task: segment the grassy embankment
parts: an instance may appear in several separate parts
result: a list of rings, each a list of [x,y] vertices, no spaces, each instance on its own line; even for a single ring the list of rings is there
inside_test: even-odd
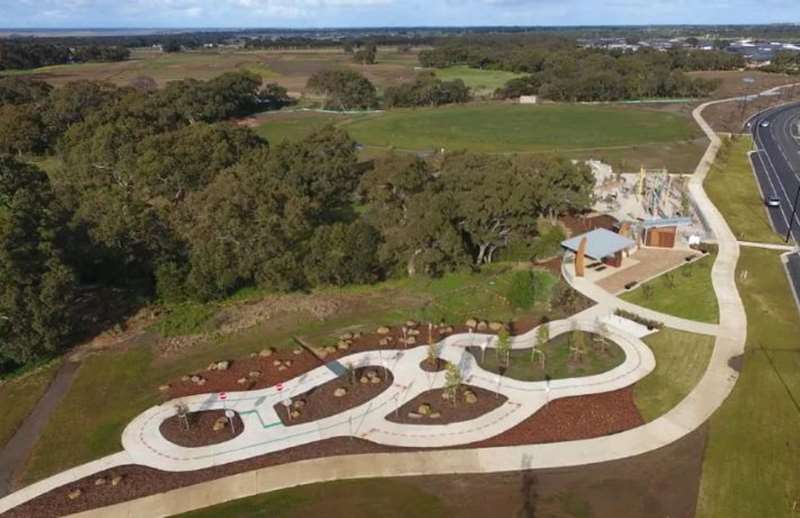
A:
[[[763,201],[758,188],[747,153],[752,149],[752,139],[748,137],[738,137],[734,140],[724,140],[722,148],[704,183],[704,187],[710,199],[723,214],[735,236],[738,240],[772,243],[783,243],[782,239],[772,230]]]

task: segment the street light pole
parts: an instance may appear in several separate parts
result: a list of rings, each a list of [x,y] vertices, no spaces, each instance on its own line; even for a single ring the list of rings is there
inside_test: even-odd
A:
[[[791,216],[789,220],[789,227],[785,238],[785,242],[789,243],[788,242],[790,238],[796,213],[797,213],[798,201],[800,201],[800,187],[799,185],[794,201],[793,208]]]

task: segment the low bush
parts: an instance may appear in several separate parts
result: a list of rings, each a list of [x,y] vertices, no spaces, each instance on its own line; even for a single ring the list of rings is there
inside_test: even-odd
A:
[[[615,315],[638,323],[645,326],[649,329],[660,329],[664,327],[664,324],[661,322],[645,318],[637,314],[621,309],[615,310]]]

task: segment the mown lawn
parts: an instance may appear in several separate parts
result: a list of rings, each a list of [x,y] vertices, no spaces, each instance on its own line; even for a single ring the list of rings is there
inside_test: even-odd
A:
[[[383,517],[424,517],[431,518],[451,516],[437,495],[398,479],[366,479],[368,480],[340,481],[308,485],[259,495],[230,502],[180,515],[185,518],[200,518],[226,516],[241,518],[267,517],[272,518],[294,518],[318,516],[362,518]]]
[[[52,415],[25,468],[20,484],[27,484],[68,468],[120,450],[120,435],[127,423],[141,412],[161,401],[157,386],[204,367],[214,360],[240,358],[267,346],[294,347],[292,337],[297,336],[314,345],[330,345],[345,330],[361,330],[371,332],[379,325],[402,323],[409,318],[460,323],[473,316],[494,320],[510,320],[518,313],[504,297],[516,267],[514,263],[499,263],[486,268],[480,273],[452,273],[436,279],[421,277],[398,279],[370,286],[355,286],[338,289],[331,288],[283,300],[283,304],[298,304],[309,298],[322,304],[332,300],[343,301],[336,313],[324,319],[317,318],[307,310],[287,312],[238,333],[193,346],[183,353],[168,357],[158,355],[156,336],[146,336],[123,350],[98,352],[85,360],[64,400]],[[174,308],[161,325],[154,326],[152,332],[161,329],[166,335],[192,334],[209,330],[214,317],[209,317],[209,307],[213,312],[230,310],[236,304],[253,304],[268,294],[250,290],[227,301],[210,305],[206,308],[194,306]],[[557,315],[558,308],[550,308],[546,297],[526,313]],[[10,406],[0,405],[0,416]]]
[[[717,323],[719,319],[718,305],[711,281],[711,269],[716,258],[716,253],[709,253],[707,256],[658,277],[631,291],[620,295],[623,300],[661,312],[688,319],[713,323]]]
[[[752,138],[741,136],[732,141],[725,141],[721,150],[704,183],[704,188],[710,199],[723,215],[737,239],[744,241],[775,243],[782,243],[782,239],[773,231],[747,154],[752,148]]]
[[[696,385],[704,373],[712,354],[714,345],[714,337],[686,332],[668,328],[664,329],[643,339],[653,352],[656,360],[655,370],[634,386],[635,403],[645,421],[650,421],[666,413],[681,401]]]
[[[731,395],[711,419],[703,467],[697,517],[704,518],[787,517],[796,515],[800,506],[800,407],[800,318],[778,254],[772,250],[742,249],[737,271],[737,283],[747,312],[748,328],[747,346],[741,375]]]
[[[533,152],[598,148],[691,140],[697,136],[697,131],[686,116],[636,107],[625,107],[567,104],[528,105],[485,103],[427,109],[413,109],[393,110],[377,117],[372,117],[347,124],[346,128],[357,141],[364,145],[414,150],[429,150],[443,148],[449,150],[466,149],[485,152]]]
[[[60,361],[53,361],[46,364],[32,369],[6,381],[0,381],[0,437],[0,449],[11,439],[17,429],[33,409],[36,404],[46,391],[56,374],[61,363]]]
[[[583,336],[585,352],[583,359],[579,362],[574,362],[571,357],[570,345],[575,339],[569,332],[555,337],[541,348],[545,356],[545,366],[541,367],[539,355],[533,358],[530,350],[512,350],[508,367],[504,375],[513,379],[524,381],[541,381],[547,379],[559,379],[588,376],[603,373],[621,364],[625,358],[624,351],[612,342],[606,341],[605,351],[601,350],[597,341],[602,338],[591,333],[575,331]],[[493,373],[498,373],[501,367],[505,367],[505,359],[497,355],[495,349],[487,349],[484,355],[479,347],[470,349],[481,367]]]
[[[437,77],[445,81],[460,79],[470,88],[476,93],[490,93],[499,88],[504,86],[507,81],[523,75],[500,70],[485,70],[463,66],[453,66],[445,68],[433,70]]]

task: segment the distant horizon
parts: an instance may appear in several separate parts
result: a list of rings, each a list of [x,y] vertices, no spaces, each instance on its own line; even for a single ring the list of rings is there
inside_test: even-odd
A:
[[[800,4],[795,0],[711,0],[702,4],[688,0],[526,0],[73,0],[0,0],[0,17],[8,31],[83,30],[126,30],[275,29],[287,30],[458,27],[528,27],[661,26],[688,25],[693,26],[791,24],[800,24]]]

